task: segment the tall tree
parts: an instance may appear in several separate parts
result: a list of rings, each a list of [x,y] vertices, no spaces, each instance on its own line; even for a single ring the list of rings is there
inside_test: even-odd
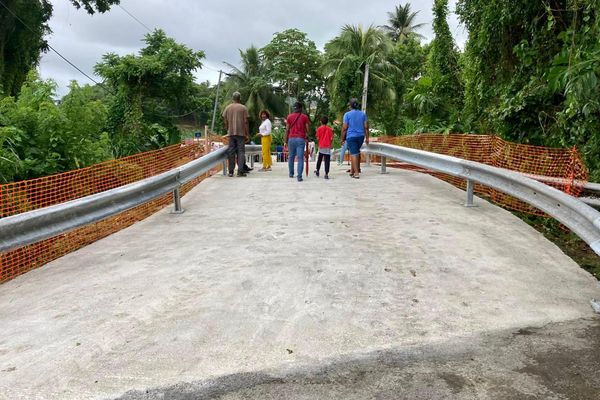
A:
[[[119,56],[111,52],[103,56],[103,61],[95,65],[95,71],[106,80],[106,84],[112,88],[115,94],[109,120],[110,129],[114,135],[118,155],[129,154],[177,142],[180,138],[178,129],[174,125],[177,116],[191,112],[196,105],[194,101],[195,86],[193,72],[202,66],[201,60],[205,57],[203,51],[196,52],[166,36],[162,30],[157,30],[146,35],[144,40],[147,46],[141,50],[139,56],[133,55]]]
[[[308,38],[307,34],[296,29],[289,29],[282,32],[275,33],[272,41],[260,50],[264,57],[264,63],[270,79],[281,88],[282,92],[288,97],[301,100],[309,100],[322,83],[322,78],[320,72],[320,54],[314,42]]]
[[[411,37],[422,39],[422,35],[416,32],[416,31],[421,28],[426,24],[422,23],[416,24],[414,23],[419,11],[412,12],[410,3],[406,3],[405,5],[399,5],[395,7],[394,11],[388,13],[388,19],[389,25],[380,26],[391,38],[395,42],[402,42]]]
[[[51,31],[47,23],[52,13],[52,6],[48,1],[26,0],[4,0],[0,6],[0,94],[11,95],[17,95],[30,69],[39,63],[40,52],[48,50],[47,44],[43,37]]]
[[[386,101],[393,98],[393,92],[390,87],[390,73],[398,68],[388,61],[388,56],[392,49],[391,42],[382,31],[371,26],[365,30],[359,26],[344,25],[340,34],[325,45],[325,51],[323,67],[329,91],[332,97],[332,110],[337,113],[345,110],[349,98],[356,97],[360,98],[363,86],[365,67],[369,64],[369,86],[368,90],[369,108],[373,110],[373,105],[381,101]]]
[[[259,123],[258,114],[262,109],[266,109],[275,114],[282,115],[285,113],[285,104],[281,95],[278,95],[273,87],[269,82],[269,77],[267,73],[267,69],[258,49],[253,45],[245,51],[240,51],[241,69],[229,64],[231,70],[226,87],[229,95],[238,90],[242,96],[242,101],[249,110],[251,126],[251,132],[257,131]]]
[[[394,90],[395,96],[395,101],[380,102],[378,106],[378,113],[371,119],[376,123],[372,125],[383,129],[386,134],[391,135],[396,135],[404,133],[414,133],[411,124],[412,116],[408,109],[409,105],[404,100],[407,93],[412,89],[419,78],[425,74],[426,60],[429,49],[428,45],[422,46],[415,37],[410,37],[405,40],[396,44],[389,57],[390,62],[396,67],[390,76],[391,82],[390,87]]]
[[[44,37],[51,32],[48,22],[52,15],[53,8],[50,0],[1,0],[0,5],[0,95],[17,95],[29,71],[38,64],[41,53],[48,50],[48,46]],[[69,0],[77,8],[83,7],[88,13],[105,12],[114,4],[118,4],[120,0]]]
[[[459,64],[459,54],[450,31],[447,20],[448,8],[448,0],[434,0],[433,11],[434,15],[433,28],[435,36],[431,44],[426,66],[426,74],[421,77],[410,93],[407,95],[418,115],[423,128],[429,130],[436,130],[447,131],[461,129],[459,123],[463,100],[463,90],[461,78],[461,68]]]

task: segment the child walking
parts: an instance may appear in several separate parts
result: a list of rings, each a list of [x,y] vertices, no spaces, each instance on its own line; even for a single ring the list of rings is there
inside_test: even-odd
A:
[[[316,168],[314,172],[317,177],[319,176],[320,172],[320,167],[323,160],[325,164],[325,174],[324,179],[329,179],[330,162],[332,141],[333,141],[333,132],[332,128],[328,126],[328,116],[324,116],[320,118],[321,125],[316,131],[316,136],[318,143],[319,150]]]

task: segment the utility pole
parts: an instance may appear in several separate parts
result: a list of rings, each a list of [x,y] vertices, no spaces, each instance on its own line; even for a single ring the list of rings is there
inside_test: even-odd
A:
[[[368,91],[369,73],[369,64],[366,64],[365,66],[364,81],[363,85],[362,102],[362,106],[361,108],[363,112],[366,112],[367,106],[367,95]]]
[[[367,107],[367,95],[368,91],[369,71],[369,66],[368,62],[365,66],[365,70],[363,87],[362,100],[362,108],[361,106],[362,111],[366,113]],[[366,165],[370,167],[370,154],[366,154],[365,158],[366,160]],[[365,132],[366,135],[369,132]],[[359,161],[360,163],[360,158]]]
[[[217,91],[215,99],[214,107],[213,112],[211,124],[211,133],[214,133],[214,128],[215,124],[216,114],[218,104],[220,88],[220,85],[223,72],[222,70],[219,70],[219,75],[217,87]]]

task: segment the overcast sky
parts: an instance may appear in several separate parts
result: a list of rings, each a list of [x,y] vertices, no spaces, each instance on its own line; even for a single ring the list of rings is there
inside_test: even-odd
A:
[[[93,75],[93,66],[101,60],[102,55],[111,52],[121,55],[137,53],[143,45],[142,40],[148,30],[126,13],[128,12],[150,29],[161,28],[171,37],[195,50],[203,50],[206,55],[203,68],[195,73],[199,82],[208,80],[216,84],[219,69],[227,69],[223,61],[239,65],[239,49],[246,49],[252,45],[261,47],[269,43],[274,33],[294,27],[306,33],[322,51],[323,45],[337,35],[345,24],[361,25],[367,27],[372,24],[376,26],[386,24],[388,12],[401,2],[382,0],[313,0],[298,2],[280,0],[231,0],[227,1],[207,0],[121,0],[121,7],[115,6],[107,13],[90,16],[83,10],[76,10],[68,0],[54,0],[54,16],[49,23],[53,32],[49,38],[50,45],[89,75],[99,81],[99,77]],[[70,80],[77,80],[82,84],[91,82],[51,51],[42,57],[40,67],[41,77],[54,79],[59,84],[58,95],[65,95]],[[412,0],[412,10],[419,11],[416,22],[427,24],[420,31],[429,41],[432,37],[432,0]],[[450,27],[457,44],[462,47],[466,39],[466,31],[460,26],[454,13],[455,0],[450,0]]]

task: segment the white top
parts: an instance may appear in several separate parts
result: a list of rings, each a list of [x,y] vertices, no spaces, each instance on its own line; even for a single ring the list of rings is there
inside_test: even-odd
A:
[[[266,136],[271,135],[272,128],[272,124],[270,120],[269,119],[265,119],[261,124],[259,128],[259,134],[262,136]]]

